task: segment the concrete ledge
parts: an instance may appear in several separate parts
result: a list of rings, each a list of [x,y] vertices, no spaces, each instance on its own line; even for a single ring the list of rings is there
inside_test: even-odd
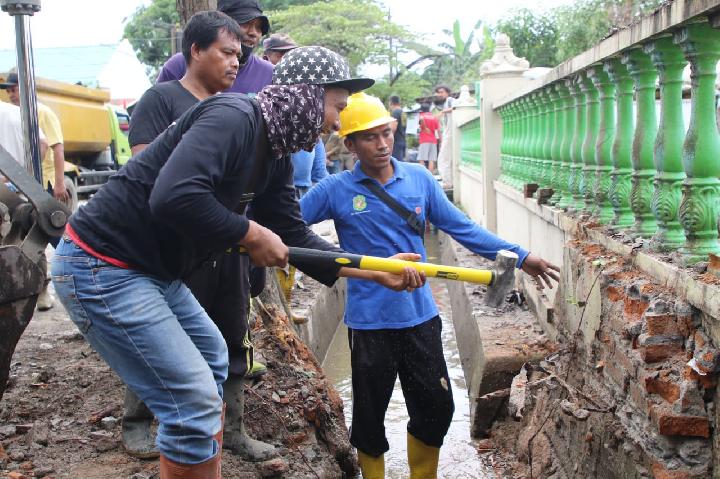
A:
[[[671,290],[680,297],[712,318],[720,318],[720,286],[700,281],[691,271],[666,262],[654,254],[641,250],[633,250],[632,246],[624,243],[610,236],[613,232],[595,223],[584,222],[562,210],[548,205],[538,205],[535,199],[524,197],[522,193],[507,185],[496,181],[494,186],[497,193],[523,206],[529,211],[565,232],[567,236],[590,240],[599,244],[613,253],[627,257],[634,257],[634,265],[644,273],[652,277],[661,285]],[[716,341],[720,340],[720,324],[710,318],[707,325],[709,331]]]
[[[505,414],[506,398],[485,399],[480,396],[510,387],[512,380],[524,363],[538,361],[553,351],[555,347],[535,324],[531,313],[509,304],[498,310],[484,306],[484,286],[454,281],[447,281],[458,348],[470,398],[471,436],[482,437],[487,435],[495,419]],[[489,268],[490,262],[472,254],[445,234],[440,233],[442,264]]]
[[[313,302],[308,312],[308,322],[296,326],[300,337],[310,348],[321,363],[323,362],[338,326],[343,319],[346,294],[346,282],[345,278],[340,278],[332,288],[321,287],[317,296],[317,300]]]
[[[459,170],[461,174],[465,175],[469,178],[479,182],[483,182],[483,177],[481,169],[472,167],[465,164],[461,163]]]
[[[459,107],[455,108],[456,111],[462,108],[463,115],[453,114],[453,119],[457,128],[462,128],[466,124],[471,122],[481,117],[481,111],[475,106],[470,107]]]

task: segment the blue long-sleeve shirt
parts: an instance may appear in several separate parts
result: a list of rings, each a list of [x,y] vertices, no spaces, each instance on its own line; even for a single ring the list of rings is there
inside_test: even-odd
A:
[[[380,200],[360,182],[367,177],[357,161],[354,170],[329,176],[312,188],[301,200],[301,211],[306,222],[310,224],[333,218],[342,249],[352,253],[384,257],[403,252],[414,252],[422,255],[422,260],[426,261],[426,252],[421,238],[403,219]],[[385,190],[407,209],[414,212],[424,221],[429,221],[472,251],[493,260],[500,249],[511,250],[519,255],[519,267],[529,252],[500,238],[469,219],[447,199],[439,184],[426,168],[415,164],[393,161],[394,175],[384,186]],[[355,329],[394,329],[412,327],[435,317],[438,313],[428,284],[410,293],[393,291],[370,281],[349,279],[345,321],[348,326]]]
[[[292,154],[291,157],[294,169],[294,186],[309,187],[325,178],[328,174],[325,163],[326,161],[326,154],[324,144],[319,139],[311,153],[304,150]]]

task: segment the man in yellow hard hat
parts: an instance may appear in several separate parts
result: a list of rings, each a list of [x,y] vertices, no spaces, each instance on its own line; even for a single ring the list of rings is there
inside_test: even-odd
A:
[[[353,392],[351,443],[357,448],[364,479],[384,478],[384,454],[389,448],[384,429],[384,418],[397,376],[399,376],[409,413],[407,452],[412,479],[431,479],[436,477],[439,451],[451,422],[454,406],[441,340],[441,323],[429,285],[407,292],[388,291],[367,281],[349,279],[345,321],[349,329]],[[491,259],[502,249],[516,252],[519,258],[517,266],[535,277],[539,284],[552,287],[551,280],[558,281],[557,268],[515,244],[508,243],[470,220],[447,199],[439,184],[428,170],[419,165],[399,162],[391,156],[394,138],[392,124],[396,121],[377,98],[361,93],[350,96],[347,107],[340,113],[341,135],[345,137],[345,146],[359,157],[354,169],[327,177],[310,190],[301,200],[302,217],[310,224],[333,218],[342,249],[356,254],[386,256],[402,251],[414,251],[426,258],[423,242],[426,221],[430,221],[472,251]]]

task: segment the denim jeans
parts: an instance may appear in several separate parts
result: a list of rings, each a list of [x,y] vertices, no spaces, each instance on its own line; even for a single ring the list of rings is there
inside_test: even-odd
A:
[[[52,264],[52,279],[57,295],[73,321],[90,344],[149,408],[159,420],[157,444],[162,455],[178,463],[195,464],[211,459],[218,451],[218,444],[211,437],[221,429],[222,383],[227,379],[228,361],[227,346],[221,334],[186,286],[180,280],[166,281],[138,271],[118,268],[87,254],[72,242],[64,238],[57,247]]]

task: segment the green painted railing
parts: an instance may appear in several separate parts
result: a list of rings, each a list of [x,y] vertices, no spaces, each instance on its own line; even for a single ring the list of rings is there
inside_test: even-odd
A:
[[[718,238],[718,216],[720,212],[720,138],[716,116],[716,66],[720,58],[720,31],[702,17],[662,32],[618,53],[544,85],[495,108],[504,123],[501,147],[501,181],[519,190],[531,183],[554,192],[547,202],[557,207],[590,216],[633,237],[647,239],[652,250],[678,252],[683,263],[688,264],[707,259],[709,253],[720,254]],[[689,64],[691,68],[691,115],[688,129],[682,120],[682,71]],[[465,133],[463,129],[463,158],[465,162]],[[655,101],[659,94],[659,109]]]
[[[476,118],[460,127],[461,139],[460,158],[462,164],[473,168],[480,169],[482,164],[481,159],[481,133],[480,118]]]

